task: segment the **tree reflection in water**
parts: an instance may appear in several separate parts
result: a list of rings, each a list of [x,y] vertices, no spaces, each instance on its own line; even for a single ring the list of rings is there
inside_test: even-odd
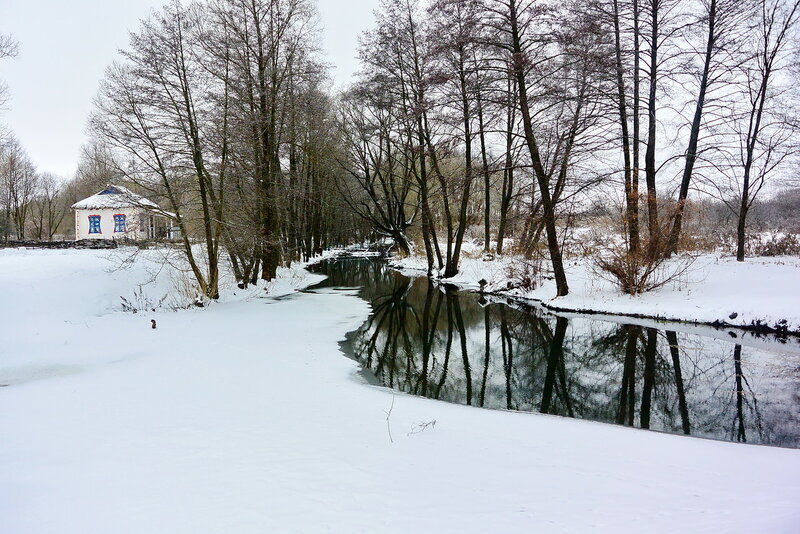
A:
[[[669,432],[734,441],[800,447],[800,399],[796,372],[783,372],[781,353],[764,344],[764,348],[749,348],[720,339],[645,326],[613,323],[582,316],[558,316],[534,307],[517,308],[502,302],[488,302],[479,295],[461,292],[452,287],[434,285],[426,278],[407,278],[377,260],[343,259],[321,263],[316,269],[330,276],[322,285],[332,287],[361,287],[361,296],[372,303],[372,315],[353,336],[353,355],[385,385],[411,394],[482,407],[539,412]]]

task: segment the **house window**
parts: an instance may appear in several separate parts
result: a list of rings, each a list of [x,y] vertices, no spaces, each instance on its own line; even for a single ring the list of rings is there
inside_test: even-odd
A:
[[[89,234],[101,234],[101,225],[100,227],[101,215],[91,215],[87,218],[89,218]]]
[[[114,214],[114,233],[126,232],[126,215],[122,214]]]

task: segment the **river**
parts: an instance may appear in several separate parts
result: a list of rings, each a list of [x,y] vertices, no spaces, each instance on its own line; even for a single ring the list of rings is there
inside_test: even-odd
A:
[[[540,307],[462,291],[433,283],[423,277],[411,278],[392,269],[382,259],[336,258],[310,268],[329,277],[318,288],[358,288],[360,296],[371,303],[372,313],[363,325],[349,335],[344,347],[376,383],[410,394],[483,408],[543,413],[683,435],[754,444],[800,448],[800,344],[797,340],[758,336],[748,332],[652,321],[619,322],[592,315],[554,314]]]

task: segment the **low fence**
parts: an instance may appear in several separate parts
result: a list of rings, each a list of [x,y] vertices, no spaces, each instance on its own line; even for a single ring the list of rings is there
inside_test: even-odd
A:
[[[32,248],[55,249],[113,249],[118,247],[118,243],[114,240],[98,239],[83,239],[85,240],[53,241],[19,240],[0,241],[0,248]]]

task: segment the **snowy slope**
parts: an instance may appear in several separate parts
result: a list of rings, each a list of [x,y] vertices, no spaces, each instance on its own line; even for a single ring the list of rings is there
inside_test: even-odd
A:
[[[384,532],[795,532],[800,521],[800,452],[679,437],[554,417],[475,409],[396,394],[361,382],[355,363],[341,354],[336,343],[365,319],[369,306],[349,291],[326,290],[278,299],[236,298],[201,310],[130,314],[117,311],[118,294],[130,294],[147,271],[137,262],[125,275],[106,271],[101,251],[4,251],[0,256],[0,327],[4,340],[15,339],[0,349],[0,383],[6,383],[7,372],[35,361],[70,371],[29,376],[0,389],[0,531],[11,534],[113,532],[117,533]],[[419,424],[436,420],[436,425],[419,432]],[[149,329],[151,317],[158,321],[158,330]]]
[[[568,261],[565,265],[571,294],[557,298],[554,280],[545,279],[533,290],[515,289],[507,290],[509,282],[515,282],[515,273],[521,270],[520,259],[513,256],[502,256],[487,262],[478,256],[469,256],[462,258],[460,273],[447,281],[464,288],[477,290],[482,279],[487,281],[486,291],[537,300],[554,309],[631,315],[674,320],[747,326],[759,321],[773,327],[780,321],[786,320],[789,330],[800,332],[800,257],[750,258],[745,263],[736,262],[734,258],[706,254],[695,259],[688,271],[663,287],[638,296],[623,294],[615,285],[599,276],[589,261],[584,259]],[[414,257],[393,260],[393,265],[400,269],[420,273],[426,269],[424,258]]]
[[[122,297],[138,308],[158,306],[163,315],[172,316],[170,309],[189,306],[195,296],[185,289],[187,277],[174,268],[181,265],[180,256],[173,250],[143,250],[128,247],[115,250],[74,250],[0,249],[0,303],[0,331],[14,334],[3,336],[4,345],[0,350],[0,384],[25,381],[31,378],[75,372],[85,364],[118,361],[120,340],[116,338],[116,326],[100,327],[128,315],[114,316],[123,306]],[[323,278],[298,266],[280,269],[281,278],[268,284],[270,296],[286,295]],[[223,301],[249,299],[265,296],[263,287],[252,287],[245,291],[238,290],[230,273],[224,272],[221,280]],[[136,315],[137,321],[149,326],[150,320]],[[66,359],[62,350],[71,356]]]

